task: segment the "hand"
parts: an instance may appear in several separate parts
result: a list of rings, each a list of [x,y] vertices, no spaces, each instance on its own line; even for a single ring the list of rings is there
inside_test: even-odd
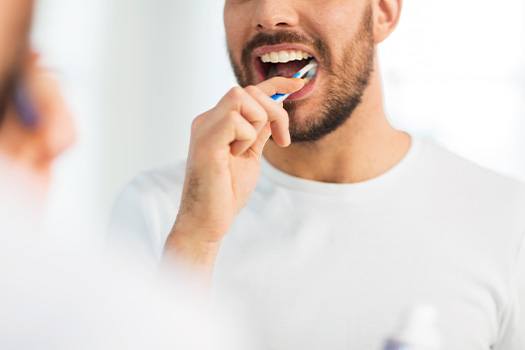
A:
[[[230,90],[214,108],[196,118],[192,125],[191,139],[184,188],[179,213],[167,246],[167,251],[172,244],[185,246],[187,250],[192,250],[191,244],[203,247],[220,243],[235,217],[244,206],[256,185],[260,170],[260,161],[263,149],[270,136],[281,148],[290,145],[289,123],[288,115],[282,104],[278,104],[269,97],[276,93],[292,93],[301,89],[305,84],[304,80],[276,77],[256,85],[244,88],[236,87]]]
[[[18,83],[23,84],[24,90],[27,94],[27,101],[36,112],[36,120],[30,126],[24,121],[14,103],[10,104],[6,112],[5,119],[0,127],[0,154],[9,159],[21,170],[30,177],[37,186],[45,190],[49,182],[51,167],[56,158],[74,142],[75,132],[71,114],[62,96],[56,79],[46,70],[38,64],[38,55],[29,52],[24,65],[23,73]]]

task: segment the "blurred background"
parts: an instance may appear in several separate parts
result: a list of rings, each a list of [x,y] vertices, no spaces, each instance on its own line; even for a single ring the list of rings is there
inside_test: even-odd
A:
[[[34,46],[42,55],[45,64],[56,72],[76,119],[79,138],[77,145],[56,166],[52,203],[71,203],[71,209],[89,220],[97,232],[103,232],[115,197],[138,172],[183,159],[186,155],[191,121],[195,116],[208,109],[235,83],[227,59],[222,23],[222,0],[172,1],[168,0],[38,0],[33,37]],[[405,1],[401,24],[395,33],[380,49],[388,113],[393,124],[415,134],[430,137],[459,154],[491,169],[525,180],[525,25],[525,0],[501,0],[497,2],[484,0]]]

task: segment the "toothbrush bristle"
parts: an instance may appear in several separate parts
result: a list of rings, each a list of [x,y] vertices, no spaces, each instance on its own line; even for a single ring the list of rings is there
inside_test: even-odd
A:
[[[314,76],[317,69],[317,63],[313,60],[311,60],[308,64],[301,69],[294,77],[302,78],[305,79],[309,77],[311,78],[312,74],[314,74]]]
[[[303,79],[308,80],[310,80],[316,75],[317,67],[316,63],[314,67],[313,67],[308,71]]]

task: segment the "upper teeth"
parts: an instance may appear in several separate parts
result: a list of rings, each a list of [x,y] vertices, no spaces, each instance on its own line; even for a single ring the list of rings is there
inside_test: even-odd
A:
[[[298,50],[290,50],[288,51],[284,51],[272,52],[265,54],[260,57],[261,61],[265,63],[285,63],[296,60],[300,60],[307,59],[312,57],[311,55],[305,52]]]

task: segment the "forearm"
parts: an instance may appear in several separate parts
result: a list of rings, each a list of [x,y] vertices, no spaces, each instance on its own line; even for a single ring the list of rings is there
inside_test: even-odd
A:
[[[167,269],[184,270],[184,273],[196,274],[200,278],[204,279],[203,283],[210,284],[216,259],[220,246],[220,242],[204,241],[198,238],[204,236],[195,232],[192,232],[193,228],[176,224],[172,230],[168,238],[164,249],[163,264]]]

